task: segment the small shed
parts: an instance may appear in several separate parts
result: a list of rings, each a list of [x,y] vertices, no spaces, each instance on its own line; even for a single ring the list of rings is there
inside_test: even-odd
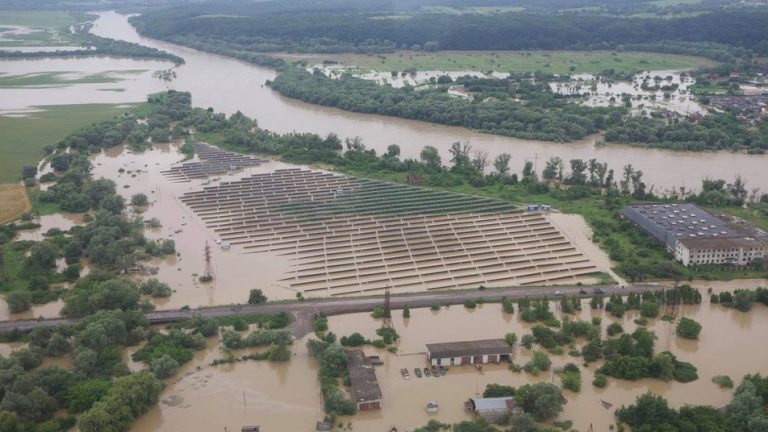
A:
[[[495,398],[485,398],[471,399],[466,403],[466,407],[488,423],[495,423],[507,416],[514,414],[517,410],[517,408],[513,397],[499,397]]]

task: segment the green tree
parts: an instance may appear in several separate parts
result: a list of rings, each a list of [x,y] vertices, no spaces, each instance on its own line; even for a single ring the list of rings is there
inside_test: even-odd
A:
[[[500,176],[504,176],[508,174],[509,170],[509,163],[512,157],[507,153],[501,153],[495,158],[493,163],[496,173]]]
[[[533,384],[527,384],[517,389],[515,399],[519,407],[521,407],[525,413],[532,415],[538,421],[545,421],[556,417],[562,410],[562,395],[560,389],[553,385],[548,383],[537,383]]]
[[[427,169],[431,171],[439,171],[442,167],[441,158],[438,151],[435,147],[431,146],[425,146],[422,150],[420,154],[420,159]]]
[[[515,388],[510,386],[502,385],[493,383],[487,384],[483,394],[483,398],[504,397],[510,397],[515,395]]]
[[[0,432],[21,432],[21,427],[18,417],[15,412],[5,411],[0,411]]]
[[[147,195],[142,193],[138,193],[131,196],[131,204],[135,206],[145,206],[149,203]]]
[[[67,410],[72,413],[78,413],[88,410],[91,406],[105,395],[111,386],[111,382],[109,380],[97,378],[98,379],[91,379],[79,382],[70,387],[67,392],[66,401]]]
[[[176,373],[179,363],[175,359],[168,355],[164,355],[154,359],[151,364],[150,369],[154,375],[161,379],[169,377]]]
[[[260,304],[265,303],[267,302],[267,298],[260,289],[252,289],[249,294],[248,303],[249,304]]]
[[[698,339],[700,333],[703,327],[697,322],[692,319],[686,318],[685,317],[680,319],[676,327],[676,334],[681,337],[688,339]]]
[[[27,291],[16,290],[10,292],[6,294],[5,299],[11,313],[18,313],[26,311],[31,308],[31,294]]]
[[[410,309],[408,305],[405,305],[402,312],[403,316],[403,318],[410,318]]]
[[[509,422],[510,432],[533,432],[536,428],[536,420],[529,414],[524,413],[522,414],[516,414],[511,416]]]
[[[504,337],[505,341],[509,344],[510,347],[512,347],[516,344],[517,340],[517,336],[515,333],[509,332],[511,333],[506,333]]]

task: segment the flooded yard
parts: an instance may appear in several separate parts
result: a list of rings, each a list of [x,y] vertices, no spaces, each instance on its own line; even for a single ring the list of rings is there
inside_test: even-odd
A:
[[[560,385],[559,378],[550,371],[537,376],[509,371],[506,363],[484,366],[481,371],[472,366],[453,366],[445,376],[416,378],[412,371],[426,366],[425,344],[501,337],[508,332],[515,332],[519,337],[530,332],[532,324],[521,321],[518,314],[503,314],[500,304],[485,304],[472,311],[459,305],[434,311],[427,309],[411,309],[411,318],[403,319],[400,310],[393,311],[393,325],[400,335],[397,354],[365,346],[366,355],[380,355],[384,364],[374,369],[383,395],[382,410],[363,412],[338,419],[345,425],[351,422],[353,431],[383,431],[394,425],[405,431],[424,425],[432,417],[447,423],[471,419],[462,403],[481,394],[487,384],[494,383],[518,387],[527,383],[545,381]],[[293,355],[289,363],[244,362],[214,367],[206,365],[220,356],[215,339],[173,378],[161,395],[163,401],[134,425],[133,431],[183,430],[188,429],[214,430],[221,429],[236,430],[243,425],[260,424],[264,430],[310,431],[323,416],[316,373],[317,363],[307,356],[305,344],[310,335],[295,342],[292,348]],[[725,405],[730,399],[732,391],[721,389],[710,380],[715,375],[727,374],[737,382],[747,373],[768,373],[768,352],[763,344],[756,343],[754,335],[768,331],[768,307],[757,305],[748,313],[709,304],[707,295],[701,305],[681,307],[680,316],[690,317],[702,324],[703,330],[697,342],[676,337],[673,324],[656,319],[650,320],[648,328],[657,334],[655,352],[669,350],[682,361],[688,361],[698,368],[699,379],[687,384],[649,379],[627,381],[610,378],[607,388],[599,389],[591,385],[598,363],[582,368],[581,392],[562,391],[568,402],[559,418],[573,420],[575,430],[587,430],[591,424],[595,430],[605,431],[615,422],[614,410],[624,404],[632,404],[636,397],[648,391],[665,396],[673,407],[691,404]],[[339,336],[359,332],[371,339],[382,322],[365,313],[329,317],[329,328]],[[589,309],[588,301],[584,301],[582,311],[572,317],[586,320],[601,316],[603,331],[611,322],[620,322],[627,333],[638,327],[632,321],[640,315],[630,311],[620,320]],[[533,351],[515,346],[512,360],[520,366],[529,360]],[[581,366],[580,359],[564,355],[550,355],[555,368],[571,361]],[[438,414],[427,414],[423,406],[429,401],[438,402]],[[400,373],[401,367],[411,370],[411,380],[405,380]],[[613,404],[611,409],[602,408],[601,398]],[[586,341],[578,340],[576,345],[580,346]]]

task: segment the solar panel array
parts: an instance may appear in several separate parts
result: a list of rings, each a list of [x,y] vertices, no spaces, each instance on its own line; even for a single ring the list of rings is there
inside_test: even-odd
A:
[[[225,151],[206,143],[199,142],[192,144],[198,157],[199,161],[185,162],[174,166],[169,169],[161,172],[174,181],[181,182],[188,182],[194,179],[204,178],[215,175],[220,175],[252,166],[257,166],[267,161],[260,159]]]
[[[256,175],[185,194],[180,198],[225,242],[243,247],[245,251],[276,253],[297,259],[296,269],[282,280],[295,290],[318,295],[341,295],[359,293],[376,293],[388,288],[412,291],[464,287],[543,284],[566,281],[597,271],[593,264],[578,251],[548,222],[543,214],[519,212],[509,202],[418,187],[299,169],[289,169]]]

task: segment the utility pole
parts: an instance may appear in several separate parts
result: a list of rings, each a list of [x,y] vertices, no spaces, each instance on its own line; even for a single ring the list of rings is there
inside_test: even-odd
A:
[[[207,241],[206,242],[204,250],[205,265],[205,269],[203,274],[206,279],[212,280],[215,276],[212,264],[211,255],[211,250],[209,245]]]
[[[385,290],[384,306],[384,310],[383,321],[382,326],[386,328],[393,328],[392,321],[391,309],[390,300],[390,290],[388,286]]]

